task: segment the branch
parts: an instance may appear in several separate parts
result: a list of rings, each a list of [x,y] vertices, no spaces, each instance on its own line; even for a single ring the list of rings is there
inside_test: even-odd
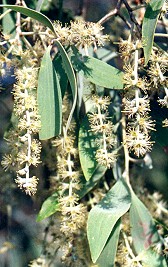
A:
[[[104,23],[108,20],[113,16],[118,14],[119,11],[122,4],[122,1],[124,0],[118,0],[118,2],[115,9],[111,11],[107,14],[101,19],[97,22],[100,24],[103,24]]]
[[[128,3],[127,0],[122,0],[129,14],[131,20],[136,26],[138,30],[140,37],[141,35],[141,28],[136,19],[133,13],[133,10]]]

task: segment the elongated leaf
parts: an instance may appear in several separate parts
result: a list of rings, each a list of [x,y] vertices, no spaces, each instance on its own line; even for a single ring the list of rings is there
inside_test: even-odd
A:
[[[14,10],[14,11],[19,12],[24,15],[32,18],[40,22],[45,25],[45,26],[49,28],[54,32],[54,28],[52,23],[46,16],[39,12],[29,8],[15,5],[0,5],[0,7],[2,7]]]
[[[40,11],[42,7],[43,3],[45,0],[38,0],[36,7],[36,11],[40,12]],[[48,2],[48,1],[47,0],[47,2]]]
[[[144,48],[145,64],[146,66],[148,62],[151,54],[153,43],[155,30],[157,23],[158,18],[162,7],[164,2],[164,0],[151,0],[148,5],[144,16],[142,27],[142,37],[144,41]]]
[[[36,221],[39,222],[48,217],[52,215],[56,212],[59,211],[59,204],[58,197],[57,193],[54,193],[54,194],[47,198],[43,203],[39,213],[37,217]]]
[[[85,177],[82,177],[81,180],[82,188],[77,192],[80,199],[81,198],[83,197],[95,187],[99,181],[104,175],[106,171],[106,168],[104,166],[98,165],[94,172],[93,173],[91,178],[90,178],[87,182]]]
[[[68,83],[68,79],[67,74],[66,74],[64,69],[62,65],[62,59],[60,55],[56,55],[56,56],[53,61],[53,64],[58,76],[61,89],[62,94],[62,98],[64,97],[66,89],[67,89]]]
[[[62,58],[63,64],[64,69],[68,77],[68,79],[70,83],[71,88],[73,97],[73,103],[72,108],[67,122],[66,129],[66,133],[68,129],[74,112],[76,106],[77,96],[77,86],[75,74],[70,60],[67,53],[61,43],[57,40],[55,40],[55,42],[58,48]]]
[[[96,263],[100,267],[113,267],[115,262],[115,259],[117,248],[119,238],[120,230],[121,220],[119,219],[115,225],[112,231],[104,248],[101,254]]]
[[[90,211],[87,226],[87,232],[89,244],[91,252],[91,256],[94,263],[97,261],[105,246],[115,225],[119,218],[129,210],[131,203],[131,198],[129,189],[124,180],[124,179],[120,178],[112,188],[100,202],[98,205],[97,205]]]
[[[96,141],[96,140],[100,138],[100,135],[98,134],[93,133],[90,129],[89,121],[87,116],[85,116],[80,127],[79,134],[79,140],[78,144],[79,148],[79,154],[81,166],[86,180],[88,181],[92,176],[95,171],[98,167],[98,163],[95,157],[96,149],[97,151],[98,147]],[[106,168],[104,168],[104,170],[105,172]]]
[[[159,236],[152,218],[149,212],[142,202],[140,201],[134,193],[132,193],[132,202],[130,210],[130,216],[131,230],[135,248],[137,253],[138,253],[149,248],[155,243],[159,241]]]
[[[140,258],[143,264],[145,264],[142,266],[149,267],[167,267],[167,264],[165,259],[162,255],[157,253],[157,252],[152,249],[147,249],[149,250],[142,251],[139,256],[139,260]]]
[[[166,266],[164,262],[164,258],[160,255],[155,252],[153,252],[151,248],[161,241],[155,225],[153,221],[152,217],[147,209],[142,202],[138,199],[136,195],[132,192],[132,202],[130,210],[130,216],[131,234],[133,239],[133,243],[135,250],[140,256],[142,258],[142,262],[146,264],[145,266],[150,266],[159,267]]]
[[[86,56],[82,57],[82,56],[78,51],[77,49],[73,47],[73,54],[71,55],[71,59],[73,66],[76,70],[77,72],[82,71],[87,79],[93,83],[106,88],[115,89],[122,89],[123,87],[123,73],[119,70],[117,68],[113,67],[106,63],[100,60],[93,57]]]
[[[68,77],[70,83],[73,96],[74,100],[76,97],[77,91],[77,87],[75,74],[73,69],[72,64],[66,51],[62,45],[58,40],[55,40],[55,42],[58,48],[62,58],[63,64],[64,69]]]
[[[50,54],[51,47],[49,46],[46,51],[43,57],[39,73],[38,86],[38,93],[37,97],[40,117],[41,117],[41,129],[39,135],[40,139],[43,140],[48,139],[60,134],[61,133],[62,113],[62,100],[61,91],[58,78],[56,73],[51,59]]]

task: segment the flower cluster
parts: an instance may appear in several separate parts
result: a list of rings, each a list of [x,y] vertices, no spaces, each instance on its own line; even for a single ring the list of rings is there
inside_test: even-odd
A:
[[[71,21],[70,26],[67,25],[63,27],[60,22],[55,22],[54,28],[60,42],[64,45],[73,45],[85,47],[86,46],[88,47],[92,45],[97,46],[95,45],[102,46],[103,46],[105,41],[108,39],[107,35],[102,35],[101,32],[103,28],[100,24],[91,22],[87,22],[80,20],[78,21]]]
[[[168,63],[167,54],[164,52],[158,51],[158,49],[155,49],[152,54],[151,57],[150,63],[150,67],[147,71],[148,74],[150,78],[150,83],[153,88],[157,89],[159,97],[158,102],[161,107],[165,107],[168,108],[168,80],[166,74],[168,70]],[[166,118],[166,120],[163,121],[163,126],[166,127],[167,127]]]
[[[91,129],[91,131],[97,134],[98,134],[99,138],[97,140],[99,148],[97,149],[96,154],[96,159],[98,163],[107,167],[108,168],[112,167],[116,160],[117,154],[116,150],[114,148],[116,144],[116,140],[114,134],[114,127],[110,117],[109,118],[108,109],[110,102],[110,98],[108,97],[104,97],[102,98],[95,94],[92,98],[93,102],[95,106],[95,112],[92,113],[88,115]]]
[[[70,135],[61,139],[57,139],[53,141],[53,145],[57,147],[57,171],[59,178],[61,181],[60,187],[59,189],[61,209],[63,216],[62,224],[61,226],[61,230],[64,234],[68,236],[76,232],[78,228],[79,228],[84,224],[85,220],[85,209],[83,205],[78,203],[78,197],[76,193],[80,188],[79,180],[81,173],[79,170],[79,167],[76,162],[78,159],[78,152],[74,144],[74,137]]]
[[[150,151],[153,143],[150,139],[150,131],[155,129],[155,123],[151,118],[149,114],[150,110],[150,105],[149,98],[147,92],[149,88],[149,85],[145,77],[141,77],[139,73],[141,60],[140,62],[139,57],[139,50],[141,46],[139,42],[136,42],[134,45],[132,56],[129,60],[129,64],[125,65],[124,69],[125,71],[124,75],[125,89],[125,96],[123,99],[123,112],[127,117],[127,124],[126,131],[125,140],[122,141],[126,144],[129,150],[134,152],[137,157],[144,156],[146,152]],[[124,46],[126,46],[126,42],[124,42]],[[128,48],[130,45],[128,41]],[[125,54],[123,54],[124,59]],[[128,60],[126,57],[126,62]]]
[[[68,255],[73,254],[75,243],[74,236],[79,235],[80,229],[84,227],[86,222],[86,210],[85,206],[81,203],[79,203],[79,198],[77,192],[80,188],[80,177],[81,173],[79,169],[78,162],[78,153],[77,149],[75,145],[75,140],[72,128],[71,129],[71,134],[67,135],[64,135],[64,137],[53,141],[53,145],[56,146],[57,156],[57,175],[56,180],[59,181],[59,191],[60,199],[59,197],[60,209],[62,215],[61,218],[61,223],[60,230],[64,236],[67,240],[62,248],[64,252],[63,261],[66,261],[67,265]]]
[[[155,50],[153,50],[150,60],[150,65],[147,71],[147,73],[150,78],[150,86],[152,86],[155,88],[161,88],[168,87],[168,81],[166,75],[168,59],[167,61],[167,55],[165,52],[157,51],[159,50],[155,48]]]
[[[16,115],[17,125],[14,130],[10,131],[7,140],[11,149],[11,155],[5,155],[2,161],[2,166],[7,170],[11,165],[17,169],[17,179],[15,180],[19,187],[25,191],[29,195],[35,194],[38,180],[37,176],[30,176],[30,166],[37,166],[40,162],[41,143],[33,136],[38,133],[40,129],[40,119],[38,114],[36,94],[37,86],[37,69],[34,67],[33,60],[28,52],[26,52],[21,59],[15,73],[17,81],[15,85],[13,90],[14,100],[14,114]],[[24,60],[26,57],[26,61]]]

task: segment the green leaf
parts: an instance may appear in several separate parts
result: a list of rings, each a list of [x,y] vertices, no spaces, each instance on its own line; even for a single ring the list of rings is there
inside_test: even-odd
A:
[[[32,18],[40,22],[45,25],[45,26],[49,28],[54,32],[54,28],[52,23],[46,16],[39,12],[29,8],[15,5],[0,5],[0,7],[9,8],[7,9],[12,9],[14,11],[19,12],[24,15]]]
[[[87,182],[85,177],[80,178],[82,179],[81,180],[82,187],[77,193],[80,199],[82,198],[96,186],[99,181],[104,175],[106,171],[106,167],[100,165],[99,164],[93,173],[91,177]]]
[[[59,55],[57,54],[53,61],[53,64],[58,76],[61,89],[62,97],[63,98],[65,94],[66,88],[67,90],[68,82],[68,78],[66,73],[62,65],[62,59],[60,55],[59,53]]]
[[[144,205],[137,197],[132,191],[132,202],[130,210],[130,215],[131,231],[136,252],[138,253],[149,248],[155,243],[159,241],[159,236],[152,218],[148,210]]]
[[[160,12],[164,2],[164,0],[151,0],[149,4],[147,6],[143,21],[142,28],[142,37],[145,44],[143,49],[144,51],[145,60],[145,64],[146,66],[148,62],[151,54],[153,43],[155,30]]]
[[[39,213],[37,217],[36,221],[39,222],[55,213],[55,212],[59,211],[59,206],[58,195],[59,194],[55,193],[54,194],[47,198],[43,203]]]
[[[93,57],[86,56],[82,56],[78,51],[77,49],[73,47],[73,54],[71,55],[71,59],[73,66],[77,72],[83,71],[85,77],[91,82],[95,84],[106,88],[113,89],[123,89],[123,74],[121,71],[114,67],[100,60]]]
[[[43,57],[39,73],[38,83],[38,87],[37,96],[39,112],[41,120],[41,129],[39,133],[39,138],[42,140],[48,139],[58,135],[61,133],[62,115],[62,100],[61,91],[58,78],[54,68],[53,65],[50,55],[51,46],[49,46],[46,51]]]
[[[77,87],[75,74],[73,68],[72,64],[66,51],[62,45],[58,40],[55,40],[55,42],[58,48],[61,55],[64,69],[68,77],[70,84],[72,92],[73,98],[75,99],[77,91]]]
[[[158,242],[161,242],[160,237],[158,233],[155,225],[153,221],[153,219],[148,210],[144,205],[137,197],[132,191],[132,202],[130,210],[130,218],[131,234],[133,239],[133,243],[136,253],[139,254],[140,258],[142,258],[142,262],[146,264],[145,266],[159,267],[163,266],[167,267],[164,264],[164,258],[160,255],[154,252],[153,252],[151,248],[156,245],[157,245]]]
[[[68,129],[74,112],[76,106],[77,96],[77,86],[75,74],[70,60],[66,51],[62,45],[58,40],[55,40],[55,42],[58,48],[62,58],[63,64],[64,69],[68,77],[68,79],[70,83],[72,93],[73,97],[73,103],[71,111],[69,115],[69,116],[66,127],[66,133]]]
[[[121,220],[119,219],[115,225],[111,233],[103,250],[101,254],[96,263],[100,267],[113,267],[115,262],[115,259],[118,243],[120,231]]]
[[[100,138],[100,135],[92,132],[89,124],[88,118],[89,117],[85,116],[80,127],[79,134],[78,144],[79,150],[79,156],[82,169],[83,172],[86,180],[88,181],[92,176],[95,171],[98,167],[98,163],[95,157],[96,149],[97,151],[98,147],[96,141],[96,140]],[[106,167],[104,167],[104,172],[106,169]]]
[[[51,1],[45,0],[38,0],[38,2],[36,6],[36,10],[39,11],[45,12],[49,12],[50,8],[51,10],[51,5],[52,5]],[[42,5],[41,3],[42,1]]]
[[[131,198],[129,189],[123,178],[120,178],[112,188],[100,202],[90,211],[88,219],[87,228],[87,232],[88,238],[91,254],[92,259],[94,263],[97,261],[105,246],[115,225],[119,218],[123,215],[129,210],[131,203]]]
[[[2,22],[2,24],[3,32],[8,35],[9,33],[11,36],[11,38],[14,38],[15,34],[15,29],[16,27],[14,18],[11,13],[11,12],[7,14],[3,17]],[[3,0],[3,4],[5,5],[7,1],[8,0]],[[3,14],[6,10],[6,8],[3,8]]]
[[[37,4],[36,5],[36,11],[40,12],[40,11],[42,8],[42,6],[46,0],[38,0]],[[47,2],[48,2],[48,1],[47,0]]]
[[[142,251],[138,257],[140,260],[141,258],[141,260],[144,265],[142,266],[149,267],[167,267],[167,264],[165,259],[162,255],[157,253],[157,252],[152,249],[149,249],[145,251]]]

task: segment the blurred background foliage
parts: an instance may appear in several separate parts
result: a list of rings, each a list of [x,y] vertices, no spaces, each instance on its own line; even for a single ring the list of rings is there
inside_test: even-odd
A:
[[[47,167],[44,163],[37,168],[38,176],[42,177],[39,183],[37,194],[31,198],[20,191],[14,183],[14,177],[9,173],[5,173],[0,166],[0,262],[0,267],[21,267],[28,266],[28,263],[35,258],[37,258],[42,248],[42,244],[43,232],[47,223],[46,220],[36,224],[36,217],[40,209],[41,205],[48,195],[49,182],[48,179],[49,173]],[[161,123],[168,115],[168,110],[163,108],[158,107],[157,100],[157,96],[153,94],[152,110],[151,114],[156,123],[157,131],[153,133],[152,139],[156,141],[148,158],[145,169],[140,165],[136,165],[132,166],[132,183],[136,185],[141,185],[152,193],[156,191],[160,192],[163,196],[164,201],[168,200],[167,188],[168,188],[168,128],[162,128]],[[40,11],[53,20],[60,20],[63,24],[68,23],[76,17],[80,18],[81,16],[87,21],[91,21],[96,22],[100,19],[107,13],[115,7],[117,0],[45,0]],[[1,87],[0,96],[0,157],[9,150],[3,137],[5,132],[10,125],[10,121],[13,105],[13,100],[11,92],[12,86],[14,82],[13,69],[6,70],[4,65],[5,75],[0,75],[0,83]],[[116,43],[122,38],[127,38],[128,30],[119,17],[114,17],[104,24],[105,29],[104,32],[110,35],[110,41],[105,48],[99,49],[97,53],[98,57],[119,68],[122,69],[122,60],[117,56],[118,48]],[[10,12],[1,23],[3,30],[6,34],[13,34],[15,29],[15,12]],[[25,2],[28,7],[35,9],[40,1],[34,0],[26,0]],[[164,49],[167,50],[167,44],[166,40],[157,38],[155,41],[159,44],[161,43]],[[15,4],[15,0],[2,0],[0,4]],[[164,25],[158,25],[158,31],[163,33],[167,30]],[[129,21],[129,17],[125,8],[122,13]],[[135,6],[141,1],[132,1],[129,3]],[[0,14],[4,12],[1,7]],[[141,20],[140,16],[138,19]]]

